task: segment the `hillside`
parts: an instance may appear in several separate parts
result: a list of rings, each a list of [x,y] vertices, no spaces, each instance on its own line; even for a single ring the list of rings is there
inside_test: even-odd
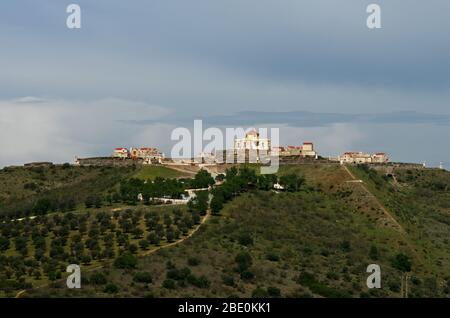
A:
[[[211,215],[201,226],[199,219],[192,223],[190,214],[180,207],[163,206],[159,207],[133,206],[114,212],[107,206],[89,212],[88,229],[98,220],[101,231],[100,250],[106,250],[110,224],[101,226],[103,218],[95,215],[112,215],[114,226],[122,229],[127,220],[142,230],[135,235],[130,232],[128,244],[137,246],[134,253],[137,263],[127,268],[115,266],[113,260],[93,260],[83,265],[83,287],[79,290],[70,290],[65,287],[65,282],[42,275],[31,283],[39,288],[26,291],[21,297],[94,297],[252,297],[400,297],[407,293],[409,297],[450,297],[450,252],[448,242],[450,227],[450,173],[445,171],[422,169],[418,170],[396,169],[387,173],[365,167],[330,165],[287,165],[280,168],[279,176],[296,175],[304,177],[306,181],[299,191],[278,193],[253,189],[240,195],[224,205],[218,214]],[[146,228],[148,213],[158,214],[162,225],[168,217],[177,235],[171,239],[177,244],[170,246],[163,233],[161,242],[151,242],[146,246],[140,246],[140,241],[150,233]],[[382,288],[369,290],[366,286],[366,266],[372,263],[380,264],[382,272]],[[123,245],[113,245],[114,257],[118,257]],[[72,241],[78,232],[76,225],[68,238]],[[75,214],[79,219],[88,212],[82,209]],[[11,246],[7,255],[18,255]],[[179,219],[187,219],[185,229]],[[198,231],[191,238],[187,235],[194,230]],[[65,270],[62,260],[60,272]],[[93,233],[87,233],[83,242]]]
[[[448,239],[450,228],[450,173],[436,170],[396,170],[390,174],[361,167],[344,167],[336,165],[291,165],[281,167],[279,175],[297,174],[305,177],[306,183],[298,193],[253,190],[242,194],[226,204],[219,214],[211,216],[192,237],[179,244],[137,258],[137,264],[125,269],[107,263],[98,272],[86,271],[83,277],[83,287],[79,290],[68,290],[63,282],[58,281],[40,288],[27,291],[21,296],[30,297],[72,296],[81,297],[99,296],[106,297],[230,297],[400,297],[407,293],[409,297],[450,297],[450,253]],[[372,263],[380,264],[382,272],[382,288],[369,290],[366,286],[366,266]],[[160,207],[165,211],[172,211],[171,207]]]
[[[6,168],[0,170],[0,218],[6,216],[15,218],[32,215],[43,214],[42,210],[57,211],[68,211],[76,209],[83,204],[87,197],[102,197],[123,179],[130,177],[136,172],[137,167],[76,167],[68,165],[54,166],[47,167],[34,167],[26,168],[22,167]]]

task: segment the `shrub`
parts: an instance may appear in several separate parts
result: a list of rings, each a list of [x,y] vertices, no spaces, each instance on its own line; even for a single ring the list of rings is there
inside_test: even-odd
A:
[[[233,286],[235,286],[235,282],[233,277],[228,275],[223,275],[222,278],[223,283],[227,286],[235,287]]]
[[[143,239],[139,241],[139,245],[141,249],[146,250],[147,250],[150,244],[147,240]]]
[[[196,266],[200,264],[200,262],[199,258],[195,257],[189,257],[188,260],[188,265],[191,266]]]
[[[253,245],[253,240],[252,236],[248,233],[243,233],[239,236],[238,240],[240,244],[246,246]]]
[[[114,284],[110,283],[105,286],[104,291],[105,293],[114,294],[118,292],[118,287]]]
[[[269,295],[266,289],[259,287],[258,287],[254,289],[252,293],[252,298],[267,298]]]
[[[99,272],[96,272],[92,274],[89,279],[89,282],[94,285],[104,285],[107,283],[107,279],[106,278],[103,274]]]
[[[267,294],[271,297],[280,297],[281,295],[281,290],[278,288],[270,286],[270,287],[267,288]]]
[[[252,259],[251,255],[247,252],[240,252],[235,258],[236,263],[238,264],[238,268],[239,272],[242,272],[250,268],[252,264]]]
[[[254,278],[254,274],[249,270],[243,270],[245,271],[241,272],[241,278],[244,280],[250,280]]]
[[[172,279],[167,279],[163,282],[162,286],[167,289],[171,289],[172,290],[176,288],[176,284],[174,280]]]
[[[116,258],[116,260],[114,261],[114,265],[116,268],[125,269],[131,269],[136,267],[137,263],[137,258],[133,255],[130,253],[125,253]]]
[[[148,272],[138,272],[134,274],[133,279],[134,282],[143,283],[152,283],[152,275]]]
[[[391,263],[392,267],[393,267],[403,272],[410,272],[411,270],[412,264],[410,259],[408,256],[401,253],[395,256]]]
[[[277,262],[279,261],[279,257],[276,253],[272,252],[268,252],[270,253],[267,253],[266,258],[267,260]]]

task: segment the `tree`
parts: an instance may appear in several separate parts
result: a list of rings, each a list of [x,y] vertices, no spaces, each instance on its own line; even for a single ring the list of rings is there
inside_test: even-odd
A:
[[[135,244],[133,243],[128,245],[128,249],[131,253],[136,254],[138,250],[138,246]]]
[[[139,245],[142,250],[147,250],[150,244],[147,240],[143,239],[139,241]]]
[[[273,189],[274,184],[277,183],[277,176],[273,174],[263,174],[259,176],[258,177],[258,189],[267,191]]]
[[[203,169],[201,169],[195,176],[193,181],[192,179],[191,183],[193,188],[206,188],[215,183],[214,179],[209,172]]]
[[[147,272],[136,272],[133,277],[133,281],[135,282],[142,283],[152,283],[152,277],[151,273]]]
[[[114,284],[110,283],[105,286],[104,291],[105,293],[114,294],[118,292],[118,287]]]
[[[176,282],[172,279],[167,279],[165,280],[164,280],[162,285],[164,289],[165,288],[168,289],[172,289],[172,290],[176,288]]]
[[[155,231],[151,231],[153,232],[150,232],[147,238],[150,243],[155,245],[159,245],[160,243],[161,238]]]
[[[280,297],[281,295],[281,290],[279,288],[271,286],[270,286],[267,288],[267,292],[270,297]]]
[[[295,174],[289,174],[280,177],[280,183],[286,191],[291,192],[295,192],[299,191],[301,187],[304,183],[304,178]]]
[[[412,267],[412,265],[410,257],[404,254],[400,253],[394,257],[394,258],[391,263],[392,267],[393,267],[403,272],[410,272]]]
[[[135,239],[138,239],[142,237],[144,232],[143,230],[139,228],[135,228],[132,232]]]
[[[43,215],[47,213],[50,209],[52,204],[50,200],[47,198],[42,198],[37,201],[32,210],[33,214],[38,215]]]
[[[94,205],[94,197],[92,196],[87,196],[85,200],[85,207],[88,208],[88,209],[93,207]]]
[[[253,245],[253,240],[252,236],[248,233],[243,233],[239,235],[238,240],[240,244],[245,246],[252,245]]]
[[[81,259],[83,264],[88,265],[91,263],[92,259],[90,255],[86,254],[82,256]]]
[[[107,279],[106,277],[103,273],[99,272],[96,272],[92,274],[89,279],[89,282],[94,285],[104,285],[107,283]]]
[[[238,266],[238,270],[241,272],[243,272],[247,270],[251,267],[252,263],[252,259],[251,255],[247,252],[241,252],[236,255],[235,260]]]
[[[164,216],[164,225],[165,223],[166,227],[170,227],[170,226],[173,222],[172,223],[172,219],[170,215],[166,213]]]
[[[374,245],[372,245],[370,249],[369,255],[370,259],[374,260],[378,260],[379,256],[379,253],[377,247]]]
[[[0,251],[4,252],[9,249],[10,245],[10,241],[7,237],[3,236],[0,236]]]
[[[136,267],[137,265],[137,259],[135,256],[128,252],[125,252],[125,253],[116,258],[115,262],[114,260],[114,265],[116,268],[123,269],[132,269]]]
[[[211,201],[211,205],[210,203],[212,213],[217,214],[221,211],[223,207],[224,199],[222,195],[220,194],[216,195],[215,194]]]
[[[165,235],[168,242],[173,242],[175,238],[175,234],[173,229],[171,228],[167,228],[166,231]]]

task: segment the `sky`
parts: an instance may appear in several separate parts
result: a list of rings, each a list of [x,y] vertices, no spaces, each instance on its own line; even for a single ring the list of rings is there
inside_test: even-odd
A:
[[[326,156],[348,151],[387,152],[393,161],[422,162],[437,166],[441,161],[450,168],[450,149],[447,137],[450,133],[450,2],[446,0],[370,0],[136,0],[130,1],[108,0],[3,0],[0,6],[0,167],[34,161],[73,162],[75,157],[109,155],[114,147],[157,146],[169,155],[174,142],[169,139],[175,127],[192,128],[194,119],[203,119],[205,127],[280,127],[280,143],[298,145],[305,141],[313,141],[319,153]],[[371,30],[366,27],[366,6],[371,3],[380,4],[382,28]],[[66,8],[71,2],[81,6],[81,29],[68,29]]]

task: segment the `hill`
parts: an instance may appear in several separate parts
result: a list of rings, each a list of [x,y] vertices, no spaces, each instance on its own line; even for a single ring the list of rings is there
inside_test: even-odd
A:
[[[42,288],[27,291],[23,296],[33,297],[70,296],[83,297],[230,297],[400,297],[406,294],[410,297],[450,297],[450,253],[448,241],[450,210],[450,175],[447,171],[398,169],[388,174],[362,166],[343,167],[336,165],[287,165],[280,168],[279,176],[293,174],[304,176],[307,183],[297,192],[280,192],[253,190],[242,194],[226,204],[219,214],[211,216],[192,237],[174,246],[158,250],[147,256],[136,257],[136,265],[131,268],[119,268],[110,263],[97,271],[84,271],[82,290],[68,290],[63,282],[55,282]],[[373,263],[379,264],[382,272],[382,289],[370,289],[366,288],[366,266]]]

